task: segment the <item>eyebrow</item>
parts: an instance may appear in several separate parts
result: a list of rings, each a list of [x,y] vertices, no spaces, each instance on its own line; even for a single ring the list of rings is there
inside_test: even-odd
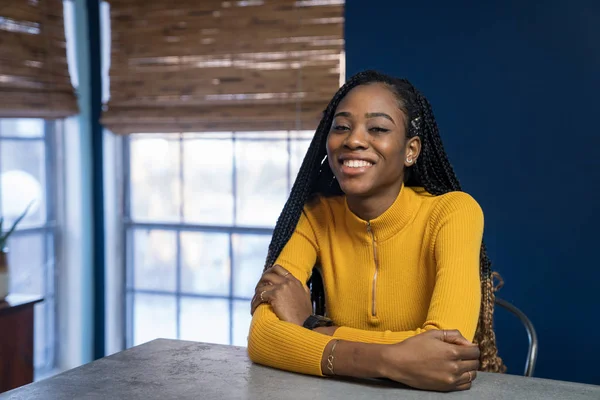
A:
[[[391,122],[395,124],[395,122],[392,117],[385,113],[380,112],[376,112],[374,113],[367,113],[366,112],[365,117],[369,119],[370,118],[382,117],[387,119],[391,121]],[[347,112],[339,112],[335,114],[334,118],[339,116],[344,117],[352,117],[351,113]]]
[[[382,117],[387,119],[391,121],[395,126],[395,122],[392,117],[387,114],[379,112],[375,112],[377,113],[369,113],[365,114],[366,118],[371,118]]]

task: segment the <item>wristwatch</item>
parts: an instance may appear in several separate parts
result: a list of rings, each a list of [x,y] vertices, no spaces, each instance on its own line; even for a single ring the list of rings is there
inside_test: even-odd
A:
[[[308,317],[303,323],[303,327],[310,330],[314,330],[315,328],[322,327],[326,327],[333,326],[333,321],[330,319],[323,316],[313,314]]]

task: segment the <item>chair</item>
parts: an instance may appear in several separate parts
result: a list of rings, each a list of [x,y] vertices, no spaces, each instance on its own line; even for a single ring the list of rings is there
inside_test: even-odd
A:
[[[538,340],[535,328],[529,319],[520,309],[503,299],[496,297],[495,301],[497,305],[517,316],[524,326],[528,336],[529,345],[527,358],[525,363],[524,376],[532,377],[534,372],[538,351]]]
[[[527,332],[529,343],[528,353],[525,365],[524,376],[532,377],[534,372],[538,351],[538,340],[535,328],[526,315],[519,309],[510,303],[496,296],[496,304],[517,316],[524,326]],[[323,281],[320,271],[317,266],[313,271],[309,284],[314,312],[319,315],[326,315],[326,308],[325,299],[317,294],[324,293],[323,288]]]

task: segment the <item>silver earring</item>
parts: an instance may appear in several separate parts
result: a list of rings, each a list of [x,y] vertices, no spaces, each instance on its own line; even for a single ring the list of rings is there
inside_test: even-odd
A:
[[[407,163],[412,164],[412,158],[408,158],[406,159]]]

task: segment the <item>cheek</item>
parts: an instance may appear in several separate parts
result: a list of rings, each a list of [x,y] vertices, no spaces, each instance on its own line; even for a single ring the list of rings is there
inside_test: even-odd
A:
[[[404,163],[405,151],[406,150],[404,146],[396,141],[381,141],[375,145],[380,154],[385,158],[386,162],[392,165],[403,164]]]
[[[326,145],[326,150],[328,157],[329,158],[331,154],[332,154],[338,149],[341,144],[340,140],[339,135],[328,135]]]

